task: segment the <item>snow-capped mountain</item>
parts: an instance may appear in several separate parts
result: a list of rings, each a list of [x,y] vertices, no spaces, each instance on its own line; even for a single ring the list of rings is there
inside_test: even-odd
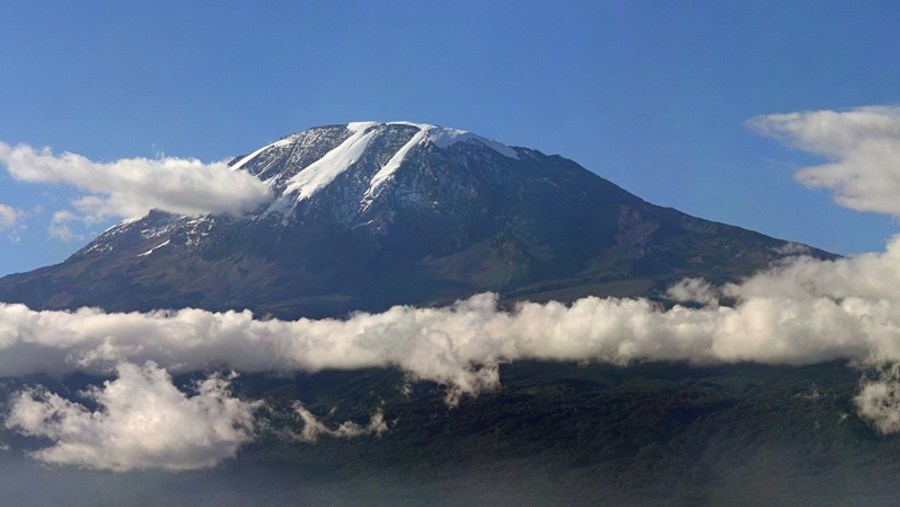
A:
[[[444,302],[480,291],[493,290],[510,299],[569,300],[589,294],[653,296],[682,276],[702,276],[717,282],[738,278],[798,250],[798,246],[734,227],[706,221],[648,203],[565,158],[522,147],[512,147],[460,130],[407,122],[362,122],[314,128],[290,135],[232,161],[232,169],[251,173],[268,185],[274,198],[250,214],[185,217],[156,211],[111,228],[60,265],[0,279],[0,300],[24,302],[35,308],[69,308],[92,304],[112,311],[194,306],[212,309],[245,308],[282,317],[340,315],[353,310],[381,310],[393,304],[423,304]],[[813,255],[828,255],[800,247]]]

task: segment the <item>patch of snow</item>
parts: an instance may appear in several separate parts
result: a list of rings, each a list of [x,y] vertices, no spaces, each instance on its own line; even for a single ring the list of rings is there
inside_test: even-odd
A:
[[[370,201],[376,197],[379,189],[386,181],[393,177],[394,173],[397,171],[409,152],[416,146],[423,143],[426,139],[430,130],[435,127],[429,125],[413,125],[420,129],[408,142],[395,153],[392,157],[372,178],[369,186],[364,196],[364,201]],[[395,122],[395,124],[407,124],[404,122]]]
[[[114,250],[114,246],[104,243],[96,243],[82,252],[86,254],[94,252],[102,254],[110,252]]]
[[[407,121],[395,121],[386,123],[386,125],[398,125],[415,127],[421,130],[426,130],[442,128],[440,126],[432,124],[411,122]]]
[[[114,229],[128,225],[136,222],[142,219],[144,217],[131,217],[123,220],[117,224],[111,226],[103,231],[100,235],[108,233]]]
[[[160,236],[165,234],[171,230],[174,224],[170,223],[160,227],[142,229],[140,232],[142,239],[148,239]]]
[[[449,128],[434,128],[429,130],[428,140],[433,144],[439,148],[446,148],[460,142],[479,143],[494,150],[504,156],[518,160],[518,154],[514,149],[502,143],[473,134],[467,131]]]
[[[209,236],[209,232],[213,226],[214,222],[204,216],[199,218],[193,219],[184,222],[185,232],[187,239],[184,246],[191,247],[199,244],[202,238]]]
[[[361,133],[372,127],[379,125],[379,122],[369,121],[364,121],[362,122],[351,122],[347,124],[346,128],[351,131],[355,133]]]
[[[230,167],[233,170],[238,170],[261,153],[272,148],[282,147],[290,145],[293,141],[293,136],[289,136],[264,146],[245,156]]]
[[[296,202],[294,198],[286,195],[282,195],[274,201],[264,213],[260,217],[260,218],[274,213],[282,216],[282,225],[288,225],[290,214]]]
[[[167,240],[153,248],[143,253],[137,255],[137,257],[142,257],[150,255],[160,248],[161,248],[169,244],[171,240]]]
[[[376,133],[376,129],[369,128],[378,124],[373,122],[358,122],[348,124],[347,128],[354,133],[338,146],[327,153],[323,157],[306,167],[290,179],[284,193],[289,194],[296,194],[296,201],[301,201],[309,197],[332,182],[335,178],[355,164],[364,152],[369,142]]]

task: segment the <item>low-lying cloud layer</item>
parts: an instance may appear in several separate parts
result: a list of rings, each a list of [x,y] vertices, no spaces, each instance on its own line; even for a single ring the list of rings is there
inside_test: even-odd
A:
[[[16,376],[40,371],[58,374],[79,370],[102,373],[122,361],[142,363],[151,360],[175,372],[225,367],[243,371],[278,371],[398,367],[409,373],[413,379],[435,381],[461,393],[474,393],[499,386],[497,366],[502,362],[532,359],[567,361],[595,361],[622,364],[638,360],[682,360],[697,364],[745,361],[800,365],[841,358],[900,360],[900,314],[892,301],[849,298],[839,301],[824,297],[799,300],[781,297],[752,297],[735,306],[694,309],[678,306],[665,310],[645,300],[586,297],[568,306],[558,303],[527,303],[508,313],[497,309],[495,295],[482,293],[447,308],[425,309],[397,307],[380,314],[358,314],[346,320],[257,321],[249,311],[216,313],[193,309],[171,312],[111,314],[85,308],[76,312],[30,310],[22,305],[0,305],[0,376]]]
[[[39,389],[23,392],[13,401],[7,427],[26,434],[50,437],[56,444],[33,455],[43,461],[118,470],[146,467],[185,469],[210,466],[234,454],[253,429],[253,404],[229,396],[226,380],[215,376],[200,384],[193,398],[175,389],[166,373],[225,367],[245,371],[278,371],[398,367],[413,379],[434,381],[447,386],[448,402],[500,386],[498,364],[516,360],[591,361],[621,364],[642,360],[671,360],[702,364],[750,361],[771,364],[799,365],[844,358],[892,370],[889,365],[900,363],[900,308],[896,297],[880,297],[892,280],[870,283],[878,273],[888,273],[900,244],[897,237],[885,254],[823,262],[802,258],[737,285],[714,289],[698,281],[683,284],[682,299],[699,293],[708,306],[663,308],[646,300],[587,297],[570,305],[525,303],[510,312],[499,310],[494,294],[477,295],[446,308],[397,307],[380,314],[357,314],[345,320],[256,320],[249,311],[216,313],[195,309],[149,313],[106,313],[92,308],[75,311],[33,311],[21,305],[0,304],[0,377],[38,372],[63,373],[79,370],[106,374],[114,367],[119,377],[88,394],[103,410],[94,411]],[[856,401],[860,414],[883,432],[900,431],[900,383],[895,375],[865,383]],[[313,442],[320,436],[347,437],[382,433],[386,427],[380,411],[366,427],[349,423],[333,429],[325,426],[299,404],[294,409],[304,425],[298,439]],[[719,306],[711,294],[725,292],[739,300],[734,306]],[[836,275],[814,286],[820,273]]]
[[[96,309],[65,311],[34,311],[17,304],[0,304],[0,376],[15,376],[39,371],[58,373],[79,370],[102,372],[121,361],[138,362],[151,361],[178,372],[224,367],[245,371],[277,371],[398,367],[417,379],[438,382],[464,394],[498,386],[497,365],[503,362],[531,359],[620,363],[643,360],[674,360],[702,364],[750,361],[772,364],[800,365],[843,358],[870,361],[900,361],[900,236],[892,238],[885,251],[826,262],[800,256],[740,283],[717,288],[696,280],[684,282],[671,292],[683,300],[698,300],[706,305],[698,309],[678,305],[665,309],[647,300],[587,297],[570,305],[525,303],[508,312],[499,310],[493,294],[479,294],[445,308],[395,307],[381,314],[360,313],[343,320],[256,320],[249,311],[216,313],[195,309],[146,313],[106,313]],[[721,294],[737,300],[733,306],[721,306],[716,303]]]
[[[238,213],[250,210],[270,199],[270,192],[262,182],[248,173],[231,170],[225,162],[206,164],[195,159],[167,158],[154,159],[140,158],[123,159],[106,163],[92,161],[83,156],[68,152],[58,155],[47,149],[39,150],[27,145],[13,146],[0,142],[0,161],[15,180],[33,183],[59,183],[68,185],[90,193],[75,199],[72,204],[76,212],[66,211],[64,217],[92,222],[111,218],[142,216],[153,208],[184,215],[202,215],[210,213]],[[55,219],[54,223],[65,221]]]
[[[22,305],[0,303],[0,376],[16,376],[39,371],[58,374],[78,370],[101,373],[121,362],[143,363],[149,360],[175,372],[227,367],[242,371],[278,371],[398,367],[414,379],[432,381],[448,386],[451,397],[498,387],[498,364],[517,360],[591,361],[624,364],[634,361],[686,361],[697,365],[749,361],[771,364],[800,365],[844,358],[875,363],[900,361],[900,236],[893,239],[885,252],[825,262],[800,257],[740,283],[717,288],[695,280],[682,283],[670,292],[682,300],[698,300],[706,305],[698,309],[677,305],[666,309],[647,300],[587,297],[570,305],[525,303],[508,312],[498,309],[495,294],[479,294],[445,308],[396,307],[379,314],[358,313],[345,320],[256,320],[249,311],[216,313],[195,309],[141,313],[106,313],[96,309],[65,311],[33,311]],[[717,298],[721,293],[737,300],[733,306],[719,306]]]

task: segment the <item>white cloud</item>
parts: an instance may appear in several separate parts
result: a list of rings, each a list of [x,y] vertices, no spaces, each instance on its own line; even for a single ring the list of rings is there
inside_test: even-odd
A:
[[[323,423],[300,403],[296,402],[293,407],[296,415],[303,421],[303,428],[300,433],[295,435],[297,439],[305,442],[314,443],[321,437],[343,438],[347,439],[367,435],[373,435],[380,436],[389,429],[384,419],[383,413],[380,409],[375,411],[370,418],[369,422],[364,426],[351,421],[346,421],[334,428],[330,428]]]
[[[83,241],[86,237],[73,231],[71,227],[63,224],[51,223],[47,229],[48,236],[51,238],[58,239],[64,242]]]
[[[446,308],[395,307],[381,314],[357,314],[345,320],[256,320],[248,311],[216,313],[193,309],[172,312],[109,314],[85,308],[76,312],[32,311],[21,305],[0,305],[0,375],[15,376],[38,371],[57,373],[82,369],[98,372],[119,361],[154,361],[177,372],[224,366],[243,371],[277,371],[398,367],[415,379],[433,381],[450,387],[447,399],[499,386],[498,365],[503,362],[531,359],[562,361],[593,361],[623,364],[637,360],[682,360],[697,364],[748,361],[776,364],[799,365],[841,358],[865,360],[872,357],[900,362],[900,307],[896,301],[850,297],[838,300],[827,297],[798,298],[753,296],[733,306],[692,309],[678,306],[665,310],[645,300],[586,297],[568,306],[558,303],[525,303],[508,313],[497,309],[495,296],[483,293]]]
[[[727,285],[723,291],[728,295],[745,299],[764,297],[779,297],[802,301],[822,297],[837,300],[857,298],[871,302],[886,301],[893,305],[900,303],[900,234],[889,240],[884,252],[861,254],[832,261],[821,261],[806,257],[796,257],[783,264],[756,275],[738,284]]]
[[[8,205],[0,203],[0,230],[12,228],[19,224],[24,215],[22,211]]]
[[[140,366],[123,363],[117,366],[118,378],[104,383],[103,388],[92,388],[84,394],[99,406],[93,411],[78,403],[67,400],[42,388],[35,388],[22,392],[12,401],[6,427],[24,434],[49,438],[54,444],[32,453],[32,457],[46,463],[118,471],[151,468],[182,470],[209,468],[235,455],[240,445],[250,440],[254,429],[253,413],[257,405],[232,397],[228,388],[228,379],[212,376],[196,385],[196,393],[191,397],[176,389],[166,371],[151,363]]]
[[[748,121],[748,125],[759,133],[773,137],[813,155],[827,158],[831,163],[801,169],[796,174],[796,179],[805,186],[832,190],[836,203],[853,210],[875,212],[900,217],[900,106],[873,106],[838,112],[829,110],[800,112],[759,116]]]
[[[666,293],[667,297],[679,303],[699,303],[705,305],[717,305],[720,298],[720,291],[705,280],[698,278],[685,278],[668,288]]]
[[[854,400],[860,416],[869,421],[882,433],[886,434],[897,433],[900,429],[900,364],[894,363],[879,365],[879,367],[876,380],[867,380],[863,382],[863,387]]]
[[[76,218],[87,221],[99,221],[114,217],[130,217],[143,215],[152,208],[185,215],[201,215],[211,213],[238,213],[250,210],[270,199],[270,192],[262,182],[248,173],[230,169],[225,162],[206,164],[194,159],[168,158],[154,159],[141,158],[123,159],[106,163],[92,161],[82,156],[67,152],[60,155],[53,154],[49,149],[38,150],[26,145],[10,146],[0,141],[0,160],[16,180],[34,183],[62,183],[90,193],[77,198],[72,204],[79,214]]]
[[[75,311],[33,311],[22,305],[0,304],[0,376],[15,376],[36,372],[61,373],[77,370],[101,372],[122,361],[142,363],[150,360],[177,372],[226,367],[242,371],[279,371],[397,367],[412,379],[434,381],[447,387],[447,402],[453,404],[461,396],[499,387],[499,364],[521,360],[588,361],[624,364],[634,361],[685,361],[696,365],[748,361],[770,364],[799,365],[846,358],[864,364],[900,364],[900,235],[890,241],[885,251],[829,261],[797,257],[743,282],[716,288],[701,280],[685,280],[669,292],[679,300],[704,303],[700,309],[676,305],[667,309],[646,300],[587,297],[567,306],[559,303],[525,303],[508,312],[498,309],[495,295],[483,293],[444,308],[395,307],[380,314],[358,313],[344,320],[258,320],[249,311],[216,313],[195,309],[146,313],[106,313],[92,308]],[[718,305],[719,293],[733,299],[733,306]]]
[[[77,233],[67,224],[81,219],[82,218],[68,210],[60,210],[52,213],[51,221],[47,228],[48,237],[58,239],[64,242],[83,241],[87,239],[83,234]]]

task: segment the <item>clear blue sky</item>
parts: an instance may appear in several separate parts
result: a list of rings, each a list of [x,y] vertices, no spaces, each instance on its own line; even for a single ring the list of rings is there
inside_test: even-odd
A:
[[[395,1],[214,2],[162,1],[3,1],[0,26],[0,141],[74,152],[98,161],[167,155],[214,161],[245,153],[286,134],[317,125],[360,120],[411,120],[461,128],[511,144],[562,154],[648,200],[707,218],[845,253],[879,249],[898,226],[889,218],[839,208],[825,192],[808,190],[794,182],[791,169],[818,161],[754,133],[744,125],[749,118],[764,114],[900,103],[900,2],[744,1]],[[17,182],[0,166],[0,203],[21,211],[17,225],[0,231],[0,275],[61,261],[86,242],[48,237],[51,213],[65,208],[78,193],[66,186]],[[78,232],[86,237],[111,223],[84,225]]]

